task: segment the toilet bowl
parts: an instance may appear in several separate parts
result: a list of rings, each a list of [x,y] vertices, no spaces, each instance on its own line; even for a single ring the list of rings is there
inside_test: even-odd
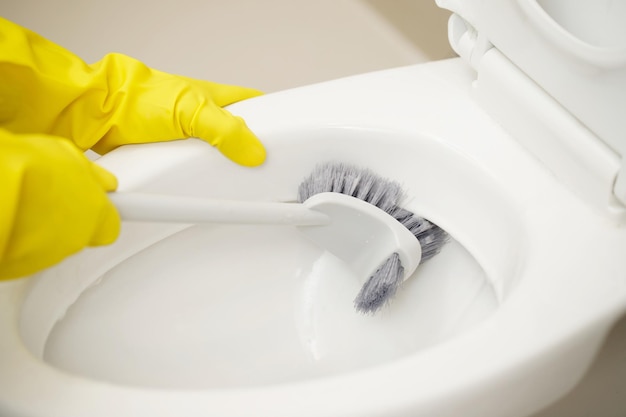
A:
[[[524,417],[565,395],[583,375],[612,325],[626,309],[625,213],[618,187],[621,164],[619,146],[606,147],[592,126],[598,119],[563,107],[519,70],[499,50],[462,29],[478,21],[447,2],[456,13],[451,20],[451,43],[459,49],[460,58],[366,74],[263,96],[230,106],[268,146],[268,161],[253,169],[235,166],[202,141],[196,139],[119,148],[97,161],[117,175],[121,190],[248,200],[294,201],[299,183],[318,162],[340,161],[366,167],[400,182],[406,190],[405,207],[443,227],[453,239],[436,258],[419,267],[387,308],[375,316],[358,315],[351,306],[360,283],[343,264],[287,227],[124,223],[121,238],[109,247],[88,249],[33,277],[0,285],[0,416],[47,416],[377,416]],[[481,54],[463,58],[472,39]]]

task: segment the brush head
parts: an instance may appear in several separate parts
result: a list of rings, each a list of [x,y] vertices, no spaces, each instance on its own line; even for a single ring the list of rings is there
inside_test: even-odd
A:
[[[421,263],[435,256],[441,249],[448,239],[447,233],[442,229],[428,220],[421,218],[399,206],[404,194],[400,185],[396,182],[381,177],[369,170],[342,163],[326,163],[317,166],[312,172],[300,185],[298,192],[298,201],[303,202],[314,195],[326,192],[335,192],[351,196],[367,202],[381,209],[398,221],[417,238],[422,249]],[[404,270],[398,254],[394,254],[382,261],[379,267],[366,282],[361,289],[355,300],[355,306],[358,311],[365,313],[374,313],[390,301],[404,280]]]

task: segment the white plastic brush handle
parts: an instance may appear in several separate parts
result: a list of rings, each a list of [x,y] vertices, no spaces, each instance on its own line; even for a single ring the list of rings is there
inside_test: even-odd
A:
[[[293,203],[222,200],[132,192],[114,192],[108,194],[119,212],[122,219],[130,221],[184,223],[261,224],[284,225],[296,225],[300,226],[328,224],[330,220],[328,215],[308,208],[301,204]]]
[[[222,200],[143,193],[113,192],[108,195],[119,211],[122,219],[130,221],[184,223],[261,224],[298,226],[302,233],[319,246],[326,249],[349,264],[358,275],[366,280],[384,260],[397,252],[403,265],[405,279],[413,273],[421,260],[421,247],[414,235],[394,218],[378,208],[357,198],[337,193],[327,192],[314,195],[302,203],[292,203]]]

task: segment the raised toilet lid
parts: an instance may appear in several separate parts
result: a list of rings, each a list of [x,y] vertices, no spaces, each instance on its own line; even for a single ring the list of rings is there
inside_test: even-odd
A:
[[[591,138],[584,141],[596,141],[620,160],[619,173],[604,180],[611,183],[616,198],[623,204],[626,200],[626,185],[622,175],[626,150],[626,117],[626,30],[626,1],[590,0],[577,1],[575,5],[565,0],[437,0],[438,6],[454,11],[448,27],[451,46],[478,71],[479,82],[485,65],[490,65],[483,57],[490,51],[496,50],[553,99],[579,123],[578,129],[587,130]],[[573,140],[564,138],[567,147],[581,147]],[[588,162],[576,161],[580,165]]]

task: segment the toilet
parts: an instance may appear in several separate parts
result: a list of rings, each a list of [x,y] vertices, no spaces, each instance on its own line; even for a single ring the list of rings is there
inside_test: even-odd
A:
[[[119,240],[111,246],[88,249],[32,277],[0,283],[0,415],[16,417],[183,416],[316,416],[528,417],[567,394],[584,375],[614,323],[626,312],[626,219],[625,120],[626,102],[626,2],[543,0],[437,0],[440,7],[450,9],[449,38],[457,58],[369,73],[266,95],[229,106],[230,111],[243,117],[268,148],[268,159],[262,167],[244,168],[232,163],[198,139],[122,147],[97,160],[119,178],[119,190],[256,201],[295,201],[299,183],[319,162],[336,161],[366,167],[403,185],[406,195],[403,206],[445,228],[451,239],[438,256],[420,266],[385,309],[372,317],[354,312],[352,301],[360,284],[343,263],[286,226],[255,226],[124,223]]]

